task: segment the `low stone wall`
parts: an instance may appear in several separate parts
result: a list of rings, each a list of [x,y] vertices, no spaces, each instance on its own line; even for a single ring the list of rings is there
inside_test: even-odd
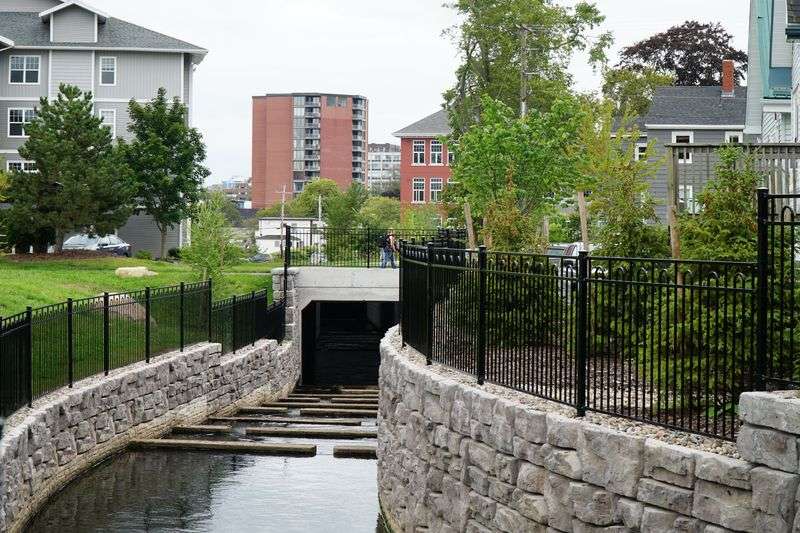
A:
[[[72,389],[63,389],[36,402],[32,408],[27,408],[13,416],[0,443],[0,531],[16,531],[22,528],[44,501],[75,477],[109,456],[124,449],[132,439],[159,437],[178,424],[197,424],[213,414],[225,415],[246,404],[253,404],[283,397],[293,389],[300,375],[300,360],[289,341],[279,346],[276,341],[267,340],[233,354],[220,355],[220,345],[205,343],[191,347],[182,353],[175,352],[156,358],[149,364],[140,363],[114,371],[107,377],[96,377],[79,383]]]
[[[743,426],[738,444],[743,460],[668,444],[649,438],[626,434],[582,420],[535,410],[511,399],[498,397],[475,385],[451,379],[431,368],[410,348],[401,349],[396,328],[382,342],[381,388],[378,444],[378,473],[381,504],[396,532],[469,532],[662,532],[671,531],[713,533],[729,531],[784,532],[800,530],[798,439],[800,432],[800,400],[796,393],[747,393],[740,402]]]

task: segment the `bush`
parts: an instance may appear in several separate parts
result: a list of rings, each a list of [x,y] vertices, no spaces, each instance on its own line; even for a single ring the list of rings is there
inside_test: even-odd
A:
[[[180,260],[181,258],[181,249],[177,248],[172,248],[168,250],[168,257],[171,259],[176,260]]]
[[[143,260],[152,260],[153,258],[152,253],[146,250],[138,250],[134,256],[136,259]]]

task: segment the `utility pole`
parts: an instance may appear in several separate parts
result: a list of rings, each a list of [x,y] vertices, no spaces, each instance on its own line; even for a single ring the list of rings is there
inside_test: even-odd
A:
[[[519,61],[520,65],[520,117],[523,118],[527,115],[528,79],[528,75],[527,68],[528,64],[527,45],[529,32],[530,30],[524,26],[519,29],[520,35],[520,57]]]
[[[284,185],[281,191],[276,191],[277,193],[281,193],[281,211],[280,230],[281,242],[280,249],[282,255],[283,253],[285,237],[285,219],[286,197],[286,185]]]

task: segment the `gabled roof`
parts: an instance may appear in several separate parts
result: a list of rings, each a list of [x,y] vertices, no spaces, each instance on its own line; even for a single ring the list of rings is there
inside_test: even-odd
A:
[[[74,6],[78,7],[95,14],[104,22],[109,17],[106,13],[92,6],[91,6],[80,0],[62,0],[61,4],[39,13],[39,17],[43,19],[49,19],[52,14],[67,8]]]
[[[448,135],[452,132],[449,122],[446,110],[440,110],[394,133],[393,135],[400,138],[409,137],[432,137]]]
[[[1,35],[0,36],[0,44],[10,47],[13,47],[15,43],[14,42],[14,41]]]
[[[717,125],[722,129],[727,126],[744,127],[746,115],[746,103],[747,87],[736,87],[733,97],[723,97],[721,86],[672,86],[657,88],[649,111],[644,120],[648,128],[673,125],[702,126],[712,128]]]

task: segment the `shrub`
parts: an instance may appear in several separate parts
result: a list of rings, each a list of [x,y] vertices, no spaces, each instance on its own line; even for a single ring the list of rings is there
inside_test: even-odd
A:
[[[176,260],[180,260],[181,258],[181,249],[179,248],[170,248],[168,251],[168,257],[171,259]]]
[[[141,260],[152,260],[153,258],[152,254],[150,251],[144,250],[140,250],[135,253],[135,258]]]

